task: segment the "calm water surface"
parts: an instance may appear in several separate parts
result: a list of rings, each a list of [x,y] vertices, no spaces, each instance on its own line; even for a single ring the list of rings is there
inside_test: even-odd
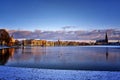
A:
[[[97,47],[91,46],[93,47],[86,46],[86,47],[81,46],[75,47],[76,46],[70,47],[66,46],[68,47],[30,47],[20,48],[0,49],[0,65],[10,66],[19,67],[39,68],[52,69],[63,69],[80,70],[103,70],[112,71],[116,70],[120,71],[120,47],[103,47],[101,46]]]

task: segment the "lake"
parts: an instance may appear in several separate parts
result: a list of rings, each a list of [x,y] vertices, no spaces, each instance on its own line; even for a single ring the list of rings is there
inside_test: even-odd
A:
[[[0,65],[15,67],[20,67],[33,68],[50,69],[57,69],[74,70],[89,70],[112,71],[120,71],[120,46],[75,46],[57,47],[39,47],[35,46],[37,47],[30,47],[18,48],[0,49]]]

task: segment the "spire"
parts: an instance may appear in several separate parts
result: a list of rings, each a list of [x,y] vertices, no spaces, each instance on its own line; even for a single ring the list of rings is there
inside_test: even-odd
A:
[[[107,44],[108,42],[108,38],[107,33],[106,31],[105,40]]]

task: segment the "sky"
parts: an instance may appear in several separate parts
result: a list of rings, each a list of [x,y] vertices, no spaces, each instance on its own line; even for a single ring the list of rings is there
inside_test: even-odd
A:
[[[102,29],[114,28],[116,29],[120,27],[120,0],[0,0],[0,28],[10,29],[21,30],[28,30],[32,31],[36,30],[51,31],[53,30],[54,31],[67,29],[68,30],[83,30]]]

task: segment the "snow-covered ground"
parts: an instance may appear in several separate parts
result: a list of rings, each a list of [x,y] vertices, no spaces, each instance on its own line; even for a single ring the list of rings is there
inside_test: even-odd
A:
[[[19,46],[1,46],[0,44],[0,49],[9,48],[15,48]]]
[[[102,47],[115,48],[120,48],[120,45],[89,45],[87,46],[78,46],[81,47]],[[10,48],[12,47],[4,46],[0,46],[0,49],[6,48]],[[11,46],[14,47],[18,47],[16,46]]]
[[[12,67],[0,66],[0,80],[120,80],[120,72],[116,72],[102,71],[89,71],[73,70],[56,70],[44,69],[28,68],[20,68]]]
[[[120,48],[120,45],[89,45],[87,46],[79,46],[82,47],[100,47],[103,48],[101,47],[106,48]]]
[[[6,48],[10,48],[7,46],[0,46],[0,49]]]

